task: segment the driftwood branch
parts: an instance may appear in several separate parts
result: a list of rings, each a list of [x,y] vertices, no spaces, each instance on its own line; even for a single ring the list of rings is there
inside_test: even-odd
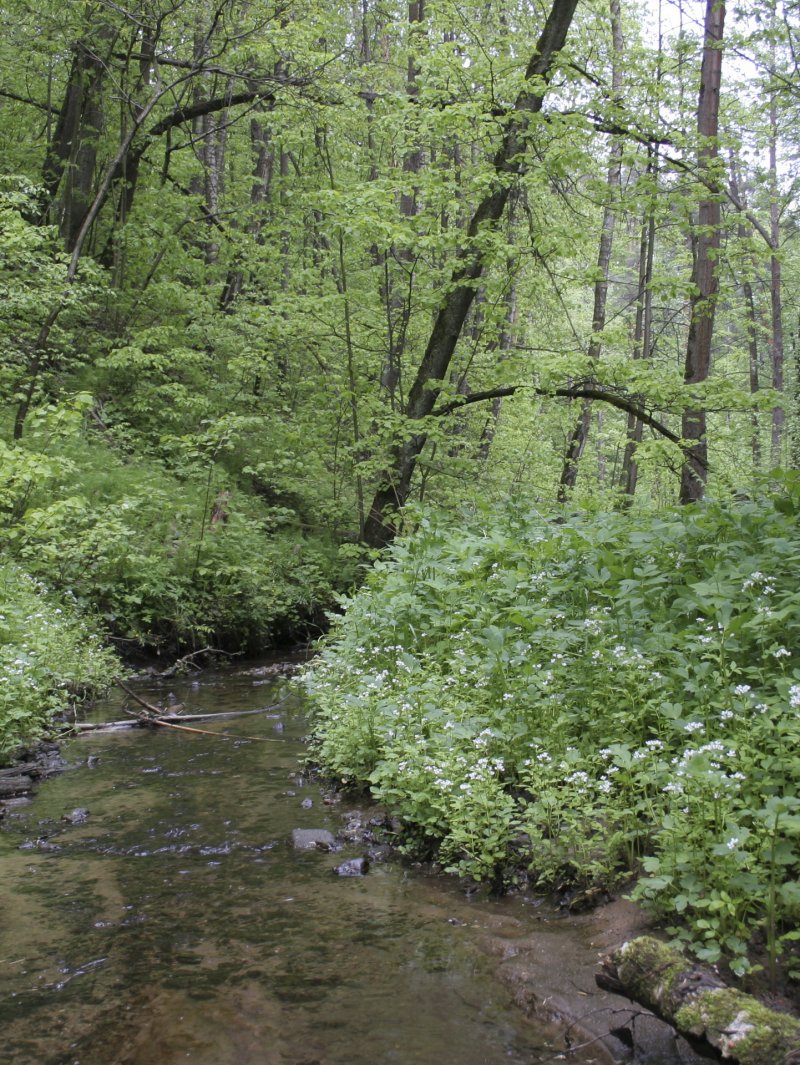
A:
[[[195,669],[201,669],[194,664],[194,659],[206,655],[210,657],[217,656],[225,656],[229,658],[237,657],[239,652],[229,652],[214,648],[209,645],[196,651],[187,654],[176,660],[173,665],[159,673],[160,677],[165,678],[170,677],[181,671],[183,667],[190,666]]]
[[[724,984],[716,973],[687,959],[677,950],[649,937],[640,937],[625,944],[603,959],[601,971],[596,974],[596,982],[602,989],[621,994],[651,1010],[696,1045],[714,1049],[724,1061],[741,1065],[800,1065],[800,1019],[770,1009],[756,999]]]
[[[254,710],[246,710],[190,714],[162,713],[158,719],[163,722],[182,723],[206,720],[225,719],[268,713],[280,706],[285,700]],[[140,727],[149,723],[149,719],[135,713],[130,719],[105,722],[77,722],[70,725],[70,730],[76,730],[80,733]]]
[[[167,713],[161,708],[147,702],[117,678],[116,683],[124,692],[144,709],[145,713],[134,713],[135,723],[139,725],[171,728],[182,731],[213,736],[217,738],[263,742],[279,742],[277,738],[261,736],[257,737],[240,735],[195,728],[178,723],[187,718]],[[207,717],[223,716],[211,714]],[[123,723],[114,723],[120,725]]]

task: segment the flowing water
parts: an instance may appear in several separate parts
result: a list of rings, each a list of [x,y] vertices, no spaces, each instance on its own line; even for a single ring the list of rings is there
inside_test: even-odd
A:
[[[461,887],[448,878],[426,877],[393,861],[372,864],[366,877],[335,876],[334,867],[360,851],[300,851],[290,845],[293,828],[341,829],[347,806],[327,805],[320,789],[297,774],[305,725],[300,705],[288,699],[270,713],[196,725],[261,740],[229,740],[165,729],[91,733],[64,745],[70,770],[42,784],[33,802],[8,814],[0,834],[0,1058],[11,1065],[341,1065],[527,1065],[562,1060],[565,1029],[528,1021],[493,974],[498,962],[479,943],[497,914],[489,900],[467,900]],[[136,687],[144,698],[163,704],[172,689],[190,713],[261,708],[277,700],[276,682],[243,670],[203,675],[199,682],[153,682]],[[595,1043],[568,1058],[579,1063],[611,1061]],[[105,720],[122,717],[120,698],[97,709]]]

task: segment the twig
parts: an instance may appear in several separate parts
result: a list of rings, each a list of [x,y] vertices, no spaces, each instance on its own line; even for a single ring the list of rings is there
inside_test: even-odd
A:
[[[222,733],[180,725],[173,722],[159,718],[147,719],[148,723],[182,731],[214,736],[218,738],[263,742],[282,742],[276,737],[264,737],[242,736],[234,734]]]
[[[122,682],[119,678],[115,678],[115,682],[121,689],[149,712],[157,717],[163,717],[164,713],[163,709],[150,704],[140,697]]]
[[[172,676],[180,670],[183,665],[190,664],[195,668],[201,668],[195,666],[192,660],[202,655],[224,655],[228,657],[236,657],[239,652],[228,652],[208,646],[185,655],[175,661],[172,666],[158,674],[162,677],[167,678]]]

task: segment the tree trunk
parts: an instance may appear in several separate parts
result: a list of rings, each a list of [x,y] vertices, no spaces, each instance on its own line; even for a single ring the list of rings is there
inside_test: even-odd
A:
[[[693,243],[693,258],[691,315],[683,381],[690,386],[705,381],[709,375],[715,310],[719,285],[717,267],[720,238],[721,210],[719,196],[711,194],[701,201],[699,208],[698,231]],[[698,132],[699,136],[698,167],[709,174],[709,185],[714,188],[713,166],[718,155],[717,142],[725,5],[721,0],[707,0],[705,23],[705,36],[698,107]],[[682,421],[682,436],[688,445],[681,472],[680,502],[684,504],[701,499],[704,493],[708,470],[705,409],[696,402],[684,409]]]
[[[689,961],[678,951],[650,937],[640,937],[625,944],[603,959],[601,971],[596,975],[596,982],[602,989],[623,995],[651,1010],[701,1049],[715,1048],[723,1060],[741,1065],[798,1065],[800,1061],[800,1019],[770,1010],[755,998],[725,985],[715,972]]]
[[[609,272],[615,223],[616,202],[619,192],[621,179],[622,141],[616,137],[611,144],[607,174],[607,200],[603,213],[597,263],[597,276],[594,288],[592,335],[587,353],[590,359],[599,360],[602,348],[602,332],[605,327]],[[558,503],[565,503],[577,482],[578,465],[587,441],[591,424],[591,403],[585,402],[575,425],[566,452],[558,492]],[[624,47],[619,0],[610,0],[610,12],[612,36],[612,96],[618,102],[622,92],[622,74],[621,67]]]
[[[517,291],[516,283],[512,282],[505,295],[505,301],[506,311],[505,322],[498,340],[498,362],[502,362],[506,356],[508,352],[512,350],[516,342],[516,331],[518,316]],[[490,450],[498,427],[502,405],[502,398],[496,397],[492,401],[490,410],[480,437],[477,454],[479,461],[484,464],[488,461]]]
[[[772,388],[780,394],[784,389],[784,345],[782,316],[781,261],[779,256],[780,240],[780,198],[777,168],[777,140],[778,136],[776,94],[772,92],[770,98],[769,122],[770,126],[769,157],[770,192],[770,232],[772,251],[770,262],[770,298],[772,327],[770,349],[772,373]],[[771,463],[776,467],[782,464],[782,444],[785,422],[785,412],[781,402],[772,409],[771,438]]]
[[[514,178],[524,172],[526,148],[523,135],[528,126],[529,115],[540,112],[556,55],[563,46],[578,0],[555,0],[526,73],[526,81],[537,89],[525,89],[517,99],[507,122],[505,136],[493,159],[495,177],[491,188],[472,215],[463,246],[459,250],[444,302],[437,314],[428,342],[405,406],[405,414],[412,423],[418,423],[419,429],[394,446],[390,463],[374,496],[365,528],[365,543],[375,547],[386,546],[395,534],[393,515],[407,500],[417,459],[425,443],[426,434],[423,420],[431,413],[446,375],[479,281],[487,265],[488,250],[477,241],[481,231],[495,226],[503,214]]]
[[[97,143],[102,129],[103,113],[100,97],[107,65],[90,40],[75,44],[70,72],[52,139],[48,147],[42,172],[47,214],[57,214],[56,221],[67,249],[71,251],[90,206],[97,155]]]
[[[759,372],[758,324],[753,286],[750,277],[746,275],[741,284],[745,307],[745,317],[748,346],[749,382],[751,395],[755,395],[760,389]],[[754,409],[751,416],[751,449],[754,474],[759,471],[761,464],[761,448],[759,414]],[[731,190],[743,207],[747,208],[747,194],[743,183],[739,181],[738,169],[732,152],[730,167],[731,177]],[[738,237],[744,246],[752,231],[740,217],[737,232]],[[751,264],[755,270],[755,261]]]
[[[265,211],[263,207],[270,194],[274,164],[274,153],[271,131],[268,125],[260,119],[253,117],[250,123],[250,139],[253,158],[253,180],[250,192],[250,203],[253,213],[245,229],[257,246],[263,244],[262,232],[265,222]],[[238,262],[229,271],[220,299],[220,309],[227,312],[245,288],[245,271]]]

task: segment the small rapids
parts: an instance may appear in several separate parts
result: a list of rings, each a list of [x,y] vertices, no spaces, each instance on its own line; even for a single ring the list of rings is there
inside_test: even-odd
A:
[[[9,811],[0,830],[0,1021],[4,1061],[12,1065],[378,1065],[529,1065],[566,1060],[582,1065],[632,1060],[621,1042],[619,1058],[606,1049],[592,1029],[577,1028],[555,1007],[527,1017],[514,979],[497,980],[497,966],[538,958],[546,973],[564,969],[566,922],[547,922],[529,905],[470,897],[450,878],[426,876],[392,860],[372,860],[366,876],[336,876],[336,867],[365,853],[363,840],[330,850],[292,846],[293,830],[314,829],[337,835],[349,818],[372,815],[331,799],[299,773],[306,724],[300,702],[287,700],[274,712],[201,725],[264,740],[226,740],[168,729],[88,733],[63,745],[69,770],[43,783],[32,802]],[[203,674],[198,682],[151,681],[136,688],[146,699],[162,705],[174,694],[190,713],[257,709],[275,701],[277,683],[255,669]],[[604,1033],[622,1022],[609,1019],[586,973],[570,975],[590,1014],[605,1014]],[[95,708],[97,720],[119,719],[124,696]],[[548,1002],[547,986],[523,1001],[528,1007]],[[634,1060],[670,1064],[683,1058],[647,1054]],[[534,942],[528,933],[538,920],[544,934]]]

